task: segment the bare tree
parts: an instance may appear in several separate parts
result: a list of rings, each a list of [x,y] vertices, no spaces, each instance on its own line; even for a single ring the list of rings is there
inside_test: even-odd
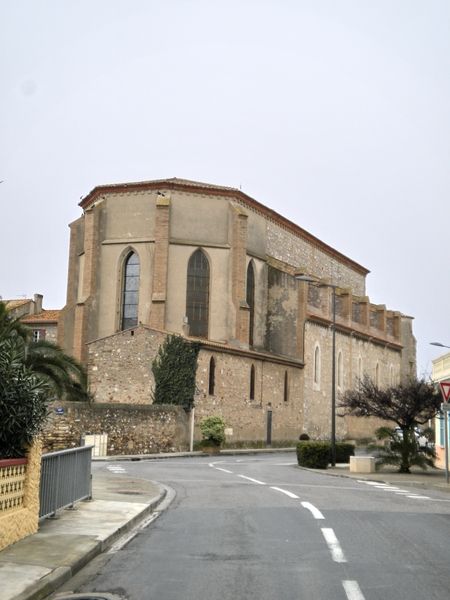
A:
[[[415,464],[424,468],[433,464],[434,453],[429,449],[424,452],[420,452],[415,437],[415,428],[419,425],[423,425],[436,416],[440,410],[441,398],[439,393],[432,382],[424,379],[416,379],[412,378],[406,382],[383,388],[377,386],[367,375],[355,389],[349,390],[344,394],[339,404],[341,411],[341,416],[348,415],[359,417],[375,417],[395,423],[401,431],[397,433],[392,429],[384,427],[379,429],[377,433],[379,439],[391,437],[391,446],[380,456],[380,462],[387,464],[399,464],[399,472],[410,472],[410,466]]]

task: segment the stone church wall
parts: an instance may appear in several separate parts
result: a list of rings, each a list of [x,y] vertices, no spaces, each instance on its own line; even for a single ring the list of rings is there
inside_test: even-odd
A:
[[[314,439],[330,439],[331,429],[332,350],[332,331],[329,327],[307,322],[306,329],[305,360],[304,378],[305,382],[304,423],[305,431]],[[336,383],[337,387],[336,398],[337,414],[339,414],[339,396],[348,389],[353,387],[359,378],[366,374],[376,381],[376,365],[378,364],[379,385],[384,386],[399,380],[400,376],[401,351],[389,348],[387,344],[375,344],[359,338],[337,332],[336,337]],[[374,419],[338,417],[336,419],[336,434],[338,439],[356,439],[373,437],[373,431],[384,423]],[[314,383],[314,354],[317,346],[320,352],[319,383]],[[338,354],[342,356],[342,370],[339,376]]]
[[[244,356],[206,350],[201,350],[199,357],[197,375],[196,424],[204,417],[213,414],[222,416],[226,422],[229,433],[226,438],[228,443],[247,441],[266,441],[267,410],[272,409],[272,440],[296,440],[303,431],[303,369],[296,367]],[[214,394],[209,396],[209,372],[211,356],[215,361],[215,379]],[[254,399],[250,399],[250,373],[253,364],[255,374]],[[287,372],[287,391],[285,396],[284,388]],[[201,438],[199,431],[195,431],[197,439]]]
[[[347,266],[337,259],[332,257],[311,243],[302,239],[274,222],[268,221],[267,226],[267,255],[293,266],[298,270],[304,270],[308,273],[312,273],[320,279],[330,279],[334,283],[344,288],[351,288],[355,295],[365,296],[365,276],[349,266]]]
[[[214,414],[222,416],[232,432],[228,438],[229,442],[266,439],[267,410],[270,403],[273,413],[273,439],[284,440],[297,439],[302,430],[302,403],[303,393],[302,368],[289,360],[278,363],[256,353],[233,353],[222,351],[219,346],[215,352],[209,348],[201,349],[198,358],[196,406],[196,424],[204,417]],[[165,340],[165,334],[140,325],[134,330],[125,331],[89,344],[89,372],[90,390],[94,397],[94,406],[104,403],[113,404],[151,405],[154,382],[151,365],[160,345]],[[215,388],[213,396],[209,394],[209,372],[211,356],[215,361]],[[250,400],[250,372],[253,364],[255,372],[254,400]],[[202,439],[198,426],[195,432],[196,439]],[[287,391],[284,395],[285,379],[287,383]]]
[[[151,369],[151,363],[157,353],[159,347],[166,337],[165,333],[143,327],[139,327],[135,329],[127,330],[96,341],[88,345],[88,368],[90,392],[94,395],[96,403],[152,404],[153,377]]]

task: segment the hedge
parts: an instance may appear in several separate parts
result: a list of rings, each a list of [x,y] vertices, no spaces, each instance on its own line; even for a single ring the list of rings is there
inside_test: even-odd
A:
[[[297,455],[298,463],[300,466],[312,468],[326,469],[330,460],[330,443],[322,441],[300,441],[297,445]]]
[[[331,441],[301,441],[297,443],[297,454],[298,464],[305,467],[322,469],[326,469],[331,460]],[[354,455],[354,445],[349,443],[341,442],[335,443],[336,453],[336,463],[349,463],[350,457]]]

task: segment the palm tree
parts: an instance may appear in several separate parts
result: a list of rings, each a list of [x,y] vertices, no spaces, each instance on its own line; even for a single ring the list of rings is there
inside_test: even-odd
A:
[[[28,327],[21,323],[19,319],[11,317],[5,302],[0,301],[0,340],[8,337],[17,335],[25,341],[31,332]]]
[[[31,329],[9,315],[5,303],[0,302],[0,339],[15,339],[17,347],[21,349],[23,363],[37,378],[47,383],[55,396],[69,400],[89,401],[90,397],[87,388],[87,376],[84,367],[72,357],[64,353],[59,346],[49,341],[41,340],[36,342],[32,341]]]

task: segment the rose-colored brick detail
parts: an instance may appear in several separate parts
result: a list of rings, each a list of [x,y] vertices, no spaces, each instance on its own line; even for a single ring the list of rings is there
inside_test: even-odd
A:
[[[164,197],[156,202],[154,263],[153,274],[153,289],[152,304],[150,312],[150,325],[158,329],[164,329],[165,325],[165,308],[167,293],[168,258],[169,244],[170,218],[170,199]]]

